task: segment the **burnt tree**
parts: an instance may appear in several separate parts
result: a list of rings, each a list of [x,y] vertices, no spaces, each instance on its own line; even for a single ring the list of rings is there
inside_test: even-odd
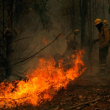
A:
[[[12,49],[11,44],[13,36],[12,37],[13,23],[13,0],[9,0],[8,2],[8,6],[7,9],[8,7],[7,12],[7,28],[4,36],[5,38],[6,52],[6,65],[5,63],[6,67],[6,73],[5,78],[7,79],[11,74],[11,60],[10,62],[11,58]]]
[[[48,17],[46,14],[46,4],[48,0],[44,1],[34,0],[7,0],[4,0],[0,1],[0,18],[1,16],[0,22],[1,26],[0,24],[0,76],[2,76],[2,79],[0,79],[0,80],[5,79],[8,79],[9,77],[12,73],[14,65],[17,61],[16,62],[12,61],[12,58],[14,54],[14,52],[16,48],[13,49],[13,42],[21,40],[20,37],[19,36],[21,35],[15,35],[16,31],[15,29],[21,18],[23,18],[24,15],[29,14],[32,10],[33,12],[35,11],[39,13],[35,13],[40,16],[40,20],[44,28],[48,25],[47,21]],[[20,33],[24,30],[22,29],[20,29],[18,34],[22,34]],[[39,8],[38,9],[36,5],[35,7],[35,2],[37,4]],[[28,24],[32,21],[30,21],[27,20]],[[23,38],[22,40],[25,39],[27,38]],[[21,59],[16,59],[19,60]],[[22,28],[24,28],[23,26]],[[28,38],[30,37],[26,37]],[[14,60],[16,60],[15,58]],[[43,18],[44,17],[46,18]],[[24,24],[25,26],[25,23]]]
[[[81,24],[81,48],[83,48],[84,44],[84,37],[86,36],[85,31],[86,23],[87,17],[86,19],[87,15],[87,2],[89,1],[85,0],[80,0],[79,3],[80,8],[80,12]]]

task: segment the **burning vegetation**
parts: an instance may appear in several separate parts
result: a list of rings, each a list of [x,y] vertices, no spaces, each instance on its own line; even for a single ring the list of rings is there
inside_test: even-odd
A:
[[[71,68],[67,69],[66,70],[63,66],[63,60],[60,60],[58,64],[58,67],[54,66],[56,65],[54,58],[49,58],[51,59],[47,60],[43,58],[39,59],[39,62],[35,70],[31,73],[27,73],[27,79],[29,80],[25,81],[21,80],[22,81],[6,82],[2,82],[0,85],[0,91],[1,89],[0,96],[0,108],[7,108],[14,107],[27,104],[32,104],[30,105],[36,106],[40,104],[42,102],[47,100],[51,100],[52,98],[56,93],[59,90],[63,87],[66,88],[66,87],[69,82],[69,81],[73,80],[82,74],[86,68],[84,65],[83,61],[81,60],[82,56],[82,51],[78,52],[77,53],[75,59],[73,56],[71,59]]]

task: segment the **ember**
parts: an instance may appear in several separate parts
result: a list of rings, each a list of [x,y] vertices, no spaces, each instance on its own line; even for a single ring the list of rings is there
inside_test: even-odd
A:
[[[47,41],[44,35],[43,38],[43,42],[46,46],[47,45]]]
[[[34,106],[35,106],[41,103],[42,101],[51,100],[53,96],[57,91],[63,87],[65,88],[69,82],[69,81],[73,80],[77,77],[81,75],[81,73],[83,73],[85,69],[83,61],[81,59],[82,55],[82,51],[81,51],[79,52],[78,52],[76,57],[74,60],[74,58],[72,59],[71,68],[65,71],[62,64],[63,61],[61,61],[60,60],[59,65],[57,68],[55,67],[56,63],[53,58],[48,59],[50,60],[46,60],[43,58],[39,59],[39,63],[35,70],[30,74],[31,73],[27,73],[27,76],[28,80],[26,81],[15,81],[14,83],[10,82],[2,82],[0,85],[0,91],[1,89],[0,96],[0,107],[3,108],[4,106],[7,107],[14,107],[18,106],[22,104],[22,105],[27,104],[31,104]]]

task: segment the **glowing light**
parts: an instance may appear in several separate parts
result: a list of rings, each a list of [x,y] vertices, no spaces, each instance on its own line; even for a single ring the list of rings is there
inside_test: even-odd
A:
[[[48,59],[50,60],[46,60],[43,58],[39,59],[39,63],[36,68],[32,73],[27,73],[27,76],[28,80],[26,81],[21,80],[23,81],[8,82],[4,82],[0,83],[0,108],[6,107],[14,107],[25,104],[31,104],[34,106],[38,105],[39,104],[44,100],[51,100],[53,96],[57,91],[63,87],[65,88],[69,82],[69,81],[73,80],[82,74],[86,68],[85,67],[83,61],[81,60],[82,56],[82,51],[79,52],[78,51],[75,58],[73,54],[73,56],[71,62],[71,68],[67,69],[66,70],[63,66],[63,60],[59,61],[59,63],[58,67],[55,67],[56,63],[53,58]]]

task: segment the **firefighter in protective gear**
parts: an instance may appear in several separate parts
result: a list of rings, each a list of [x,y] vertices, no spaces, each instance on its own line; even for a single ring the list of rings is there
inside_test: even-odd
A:
[[[74,52],[76,49],[76,44],[77,46],[76,37],[78,35],[79,31],[78,29],[75,29],[74,32],[73,32],[68,36],[66,38],[67,46],[66,50],[63,55],[63,56],[70,51],[71,48]]]
[[[108,26],[108,21],[107,20],[103,20],[103,22],[104,26]]]
[[[101,19],[96,19],[95,21],[95,25],[97,28],[99,32],[98,35],[99,38],[95,40],[94,39],[94,43],[98,41],[99,41],[99,56],[100,70],[101,74],[104,74],[105,72],[106,63],[106,59],[108,54],[109,44],[109,36],[110,36],[109,32],[109,28],[107,26],[106,28]]]

